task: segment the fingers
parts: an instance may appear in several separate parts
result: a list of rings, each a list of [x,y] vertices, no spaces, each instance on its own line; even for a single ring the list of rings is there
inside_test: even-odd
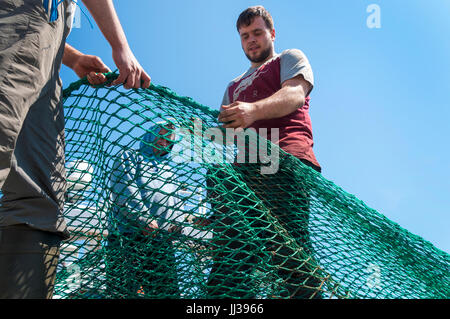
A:
[[[134,87],[135,78],[135,74],[136,70],[135,70],[131,67],[126,67],[122,68],[119,68],[119,75],[117,79],[112,82],[112,85],[118,85],[123,84],[124,88],[127,89]]]
[[[241,122],[236,121],[232,121],[232,122],[225,124],[224,123],[221,127],[226,129],[227,128],[239,129],[243,130],[244,127]]]
[[[218,121],[224,123],[235,121],[237,118],[237,114],[235,113],[232,114],[223,116],[219,116]]]
[[[106,80],[107,79],[105,75],[101,73],[91,72],[87,75],[87,78],[90,84],[93,85],[99,85],[103,84]]]
[[[221,122],[228,122],[234,120],[235,117],[238,112],[238,109],[233,107],[237,104],[234,103],[229,105],[224,105],[220,108],[223,110],[219,113],[218,120]]]
[[[114,85],[118,85],[124,83],[127,78],[128,74],[129,73],[121,72],[120,73],[117,79],[112,82],[111,85],[116,86]]]
[[[226,110],[231,108],[239,104],[239,102],[237,101],[235,102],[234,102],[228,105],[223,105],[221,106],[221,110]]]
[[[224,105],[221,107],[222,111],[220,113],[218,117],[218,121],[224,123],[221,128],[238,128],[242,126],[239,114],[238,109],[234,107],[238,104],[235,102],[229,105]]]
[[[221,121],[226,118],[234,115],[238,112],[237,111],[236,109],[228,109],[221,111],[218,117],[218,120]]]
[[[149,226],[154,229],[158,229],[159,228],[158,224],[154,219],[150,224]]]
[[[137,73],[139,73],[139,70],[132,70],[132,71],[128,73],[128,75],[126,79],[126,81],[124,81],[124,88],[126,89],[137,88],[139,87],[135,87]]]
[[[230,115],[219,119],[220,122],[224,123],[221,127],[226,129],[227,128],[239,129],[243,130],[246,127],[244,119],[237,113]]]
[[[141,75],[142,84],[142,88],[148,88],[150,86],[151,80],[150,76],[144,71],[143,71]]]
[[[139,87],[148,88],[150,85],[150,78],[136,59],[129,47],[124,47],[126,48],[113,49],[113,59],[115,63],[119,70],[119,75],[117,79],[111,83],[115,85],[123,84],[124,88],[128,89],[133,88],[141,88]]]
[[[129,72],[125,80],[124,81],[123,85],[125,89],[129,89],[133,87],[134,85],[135,77],[133,76],[133,72]]]
[[[102,58],[96,57],[94,60],[94,65],[96,69],[95,71],[100,73],[107,73],[111,72],[107,65],[105,65],[101,59]]]
[[[133,71],[129,71],[127,70],[123,71],[119,70],[120,73],[118,78],[112,82],[112,85],[116,85],[123,84],[125,89],[138,88],[147,88],[150,86],[151,80],[150,76],[142,69],[140,68]]]
[[[134,82],[132,86],[130,87],[135,88],[140,88],[141,84],[140,77],[141,79],[141,74],[140,69],[139,71],[135,73],[134,80]]]
[[[248,127],[257,120],[255,113],[255,108],[254,104],[237,101],[229,105],[222,105],[221,110],[217,120],[225,124],[221,128],[237,128],[244,129]]]
[[[159,227],[156,221],[154,220],[153,221],[152,220],[142,232],[146,236],[152,235],[154,238],[157,234],[157,230],[158,232]]]

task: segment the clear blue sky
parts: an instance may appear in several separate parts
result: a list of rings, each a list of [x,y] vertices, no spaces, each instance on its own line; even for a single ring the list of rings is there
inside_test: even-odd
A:
[[[193,0],[183,1],[115,0],[114,2],[132,50],[155,84],[169,87],[180,95],[189,96],[203,104],[218,110],[227,83],[249,67],[249,63],[242,51],[235,27],[236,16],[248,6],[262,4],[270,11],[274,19],[277,36],[275,43],[277,53],[289,48],[299,48],[308,56],[315,75],[315,87],[311,95],[311,114],[313,125],[316,155],[323,168],[323,175],[406,229],[422,237],[446,252],[450,252],[450,127],[449,123],[450,113],[450,2],[445,0],[385,0],[309,1],[299,0],[221,1]],[[72,30],[67,42],[82,52],[100,56],[111,69],[115,69],[109,46],[96,25],[92,30],[86,17],[82,16],[80,27]],[[377,4],[381,11],[381,29],[370,29],[365,22],[370,14],[365,11],[370,4]],[[70,69],[63,67],[61,74],[65,87],[78,78]]]

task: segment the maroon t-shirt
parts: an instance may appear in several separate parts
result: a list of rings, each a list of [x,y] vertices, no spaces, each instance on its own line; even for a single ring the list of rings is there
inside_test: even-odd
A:
[[[287,50],[282,53],[275,56],[257,69],[250,69],[244,74],[231,82],[226,91],[223,104],[228,104],[238,101],[247,102],[251,103],[268,97],[272,95],[280,89],[283,82],[300,74],[313,86],[313,77],[310,65],[306,57],[300,50]],[[310,99],[308,91],[304,106],[283,117],[273,119],[256,121],[250,127],[255,129],[258,134],[260,128],[267,128],[267,139],[271,140],[270,128],[279,128],[279,140],[277,144],[285,151],[293,155],[298,158],[306,160],[321,169],[313,151],[313,138],[311,120],[309,114],[309,107]]]

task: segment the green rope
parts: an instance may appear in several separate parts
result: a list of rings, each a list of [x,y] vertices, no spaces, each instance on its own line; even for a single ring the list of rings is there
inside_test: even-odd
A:
[[[447,298],[450,294],[450,256],[426,241],[402,228],[297,159],[261,138],[246,140],[246,150],[266,142],[272,152],[279,151],[279,170],[274,174],[261,174],[261,163],[233,165],[236,147],[211,142],[206,133],[219,125],[217,121],[218,112],[187,97],[181,97],[168,88],[152,84],[148,89],[125,90],[120,86],[91,86],[85,78],[69,85],[63,92],[66,121],[66,151],[68,187],[65,217],[72,237],[63,244],[54,296],[61,298]],[[195,122],[203,124],[198,135],[192,134]],[[118,77],[117,72],[106,74],[108,84]],[[169,152],[164,160],[154,156],[155,152]],[[157,223],[160,228],[151,230],[152,223]],[[159,144],[163,139],[173,146]]]

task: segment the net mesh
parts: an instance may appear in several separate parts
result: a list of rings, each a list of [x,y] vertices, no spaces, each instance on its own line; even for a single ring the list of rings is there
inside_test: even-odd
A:
[[[218,112],[160,86],[153,85],[148,89],[125,90],[121,87],[91,86],[84,78],[65,89],[63,99],[66,121],[66,154],[68,187],[65,209],[65,218],[72,236],[62,244],[55,289],[55,298],[371,298],[449,298],[449,255],[426,241],[402,228],[325,178],[311,167],[281,150],[262,136],[250,133],[241,142],[243,149],[232,143],[224,145],[217,120]],[[276,160],[277,170],[269,174],[261,171],[273,164],[267,158]],[[249,155],[265,148],[267,154],[252,161]],[[246,161],[236,161],[247,150]],[[109,82],[118,75],[112,73],[107,75]]]

